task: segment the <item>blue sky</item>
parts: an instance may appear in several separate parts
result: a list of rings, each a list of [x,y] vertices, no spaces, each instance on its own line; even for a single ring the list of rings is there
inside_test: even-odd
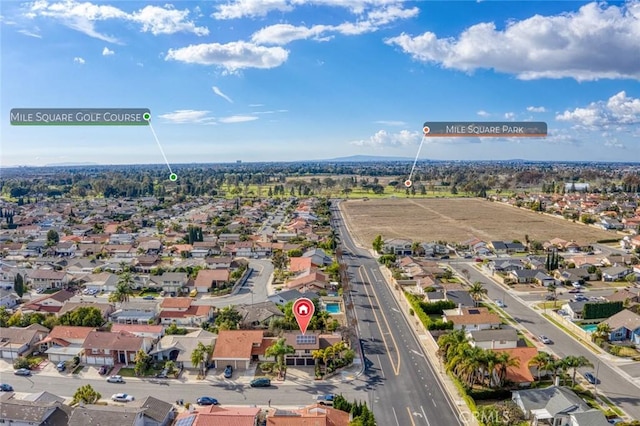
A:
[[[640,161],[640,0],[604,3],[539,1],[407,2],[396,0],[251,0],[148,2],[111,1],[99,2],[38,0],[34,2],[0,2],[1,70],[1,165],[38,165],[63,162],[92,162],[104,164],[164,163],[149,127],[13,127],[8,124],[10,108],[150,107],[153,126],[170,163],[246,161],[288,161],[332,158],[358,154],[415,157],[422,139],[421,130],[424,121],[547,121],[551,134],[545,139],[426,139],[419,158],[463,160],[495,159]]]

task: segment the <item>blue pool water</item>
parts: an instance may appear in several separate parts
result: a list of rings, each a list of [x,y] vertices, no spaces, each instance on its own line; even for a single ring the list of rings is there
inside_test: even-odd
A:
[[[331,314],[338,314],[341,312],[339,303],[327,303],[325,309],[325,310]]]
[[[588,325],[582,325],[581,328],[586,331],[586,332],[591,333],[595,332],[597,329],[597,324],[590,324]]]

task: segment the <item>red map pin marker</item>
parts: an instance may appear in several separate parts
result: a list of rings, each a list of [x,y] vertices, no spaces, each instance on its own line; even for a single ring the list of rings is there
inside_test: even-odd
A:
[[[305,334],[315,310],[315,306],[313,302],[306,298],[300,298],[294,302],[292,309],[297,322],[302,333]]]

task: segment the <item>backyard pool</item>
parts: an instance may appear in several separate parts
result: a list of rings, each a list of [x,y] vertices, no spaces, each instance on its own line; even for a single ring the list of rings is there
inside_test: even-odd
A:
[[[325,309],[328,313],[333,314],[337,314],[341,313],[340,304],[338,303],[327,303],[325,307]]]
[[[581,328],[587,332],[590,333],[596,332],[598,324],[589,324],[587,325],[581,325]]]

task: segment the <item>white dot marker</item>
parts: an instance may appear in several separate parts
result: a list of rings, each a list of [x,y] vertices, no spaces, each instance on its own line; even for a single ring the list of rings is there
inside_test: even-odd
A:
[[[405,187],[410,188],[412,185],[412,181],[408,179],[404,182]]]

